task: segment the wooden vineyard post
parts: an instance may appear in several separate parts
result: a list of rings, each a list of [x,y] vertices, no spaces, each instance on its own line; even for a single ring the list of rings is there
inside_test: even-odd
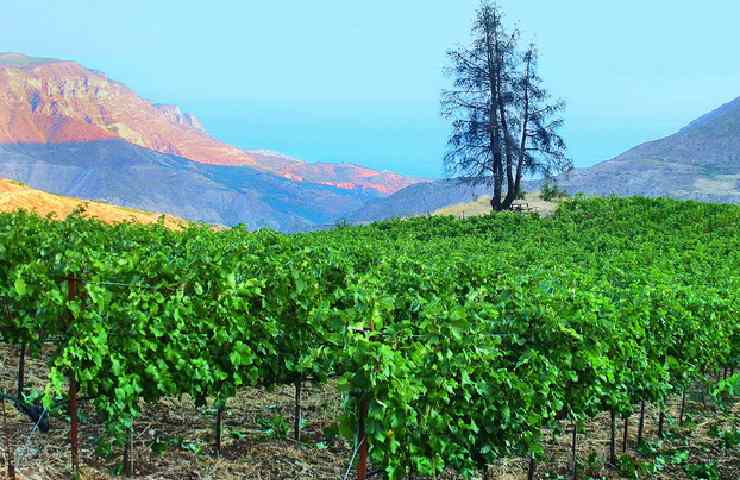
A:
[[[5,398],[0,396],[0,402],[2,402],[3,425],[4,439],[4,443],[7,465],[7,478],[10,480],[15,480],[15,464],[14,466],[15,454],[13,446],[12,448],[11,434],[8,428],[7,421],[7,413],[5,407]]]
[[[577,424],[578,423],[574,422],[572,432],[571,450],[572,470],[572,479],[577,480]]]
[[[77,392],[78,394],[77,384],[74,377],[70,377],[69,390],[69,407],[70,425],[69,440],[71,451],[71,463],[73,471],[76,476],[79,472],[79,449],[78,426],[78,411]]]
[[[645,419],[645,401],[641,401],[640,408],[640,414],[638,428],[637,446],[639,447],[641,444],[643,435]]]
[[[628,439],[628,437],[629,415],[624,418],[624,427],[623,436],[622,449],[622,453],[626,453],[627,449]]]
[[[369,402],[366,395],[360,399],[358,411],[358,439],[359,457],[357,469],[357,480],[366,480],[368,464],[368,445],[366,431],[366,420],[369,409]],[[374,324],[372,316],[369,321],[369,330],[372,334],[374,330]]]
[[[363,398],[360,402],[358,414],[358,433],[359,457],[357,469],[357,480],[366,480],[367,474],[367,466],[368,452],[365,428],[365,421],[368,411],[368,401]]]
[[[536,471],[536,464],[535,459],[533,455],[531,455],[529,459],[528,471],[528,475],[527,476],[528,480],[534,480]]]
[[[664,406],[661,406],[659,414],[658,429],[658,437],[663,439],[664,433],[665,412],[663,407]]]
[[[127,437],[124,448],[123,465],[124,477],[133,477],[134,475],[133,435],[133,425]]]
[[[685,409],[686,399],[686,387],[684,386],[682,390],[682,394],[680,410],[679,419],[679,425],[683,426]]]
[[[301,428],[300,428],[302,412],[301,404],[302,386],[302,378],[299,377],[295,383],[295,392],[294,415],[294,439],[298,444],[300,441]]]
[[[24,341],[20,346],[19,353],[19,357],[17,391],[17,397],[19,401],[23,401],[23,395],[25,383],[25,364],[26,348],[26,344]]]
[[[219,402],[217,410],[215,426],[215,449],[217,458],[220,458],[221,454],[222,444],[222,428],[223,416],[225,408],[225,405],[223,405]]]
[[[69,380],[69,407],[68,411],[70,419],[70,424],[69,439],[71,454],[71,464],[74,476],[78,479],[80,470],[79,449],[78,426],[78,401],[77,397],[78,391],[78,386],[74,373],[71,373]],[[75,276],[68,278],[68,299],[71,301],[78,298],[78,284]],[[69,327],[73,322],[73,317],[70,311],[69,316]]]
[[[609,449],[609,457],[608,455],[610,465],[615,466],[616,464],[616,415],[613,407],[610,411],[610,426]]]
[[[130,463],[129,462],[130,451],[129,453],[129,443],[127,438],[124,443],[124,447],[122,463],[123,467],[123,473],[124,477],[130,477],[129,467]]]

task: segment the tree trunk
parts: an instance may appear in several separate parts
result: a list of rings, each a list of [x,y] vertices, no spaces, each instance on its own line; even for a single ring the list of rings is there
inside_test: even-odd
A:
[[[522,126],[516,172],[514,186],[514,194],[516,195],[520,192],[521,188],[522,169],[527,150],[526,150],[528,134],[527,133],[529,117],[529,92],[530,70],[531,57],[528,55],[533,51],[530,49],[527,56],[525,69],[524,102],[522,117]]]
[[[505,153],[507,186],[507,194],[500,207],[502,210],[507,209],[511,206],[514,198],[513,185],[514,183],[512,149],[513,151],[512,139],[510,135],[505,102],[502,92],[503,80],[502,75],[502,71],[504,64],[504,53],[501,48],[496,27],[498,22],[494,22],[494,32],[493,47],[495,80],[494,82],[496,94],[498,111],[501,130],[499,140],[503,145]],[[501,175],[503,178],[503,167]]]
[[[512,187],[514,182],[513,177],[512,144],[509,129],[505,102],[503,95],[503,82],[502,71],[504,67],[504,55],[499,37],[498,25],[500,20],[496,17],[494,12],[492,39],[492,43],[488,46],[492,50],[493,66],[493,83],[495,91],[496,107],[498,111],[500,127],[501,130],[498,139],[500,145],[499,148],[503,145],[506,163],[507,194],[500,206],[502,210],[510,207],[513,196]],[[500,177],[503,177],[503,155],[500,155],[501,171]]]
[[[497,107],[500,100],[498,96],[497,79],[496,71],[498,67],[497,63],[493,37],[496,32],[497,18],[486,20],[486,37],[488,72],[490,104],[489,102],[488,109],[490,127],[489,138],[489,148],[493,165],[494,188],[493,197],[491,203],[493,210],[498,211],[502,209],[502,194],[503,172],[502,155],[499,128],[498,110]],[[493,32],[491,27],[493,24]]]
[[[511,138],[509,132],[505,106],[502,98],[501,91],[500,66],[498,72],[499,77],[497,80],[498,96],[499,100],[498,103],[502,134],[504,149],[505,147],[507,188],[507,194],[501,206],[502,210],[509,209],[515,197],[514,187],[513,164]]]

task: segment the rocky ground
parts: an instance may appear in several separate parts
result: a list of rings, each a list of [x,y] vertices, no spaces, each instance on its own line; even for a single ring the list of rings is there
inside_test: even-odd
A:
[[[491,213],[492,209],[490,204],[491,196],[484,195],[471,202],[464,202],[451,205],[437,210],[432,213],[435,215],[451,215],[460,218],[467,218],[473,216],[486,215]],[[542,200],[541,191],[534,191],[525,193],[525,200],[515,202],[527,210],[523,212],[535,213],[543,217],[552,215],[557,209],[562,198],[549,201]]]

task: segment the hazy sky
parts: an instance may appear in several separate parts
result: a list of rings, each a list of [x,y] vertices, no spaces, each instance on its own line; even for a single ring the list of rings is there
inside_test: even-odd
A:
[[[106,73],[154,102],[176,103],[198,116],[214,136],[242,147],[272,149],[311,161],[345,161],[417,175],[439,176],[448,127],[439,117],[439,92],[450,83],[442,74],[446,49],[469,41],[469,25],[478,0],[207,0],[1,0],[0,51],[19,51],[32,55],[73,59]],[[696,117],[740,95],[739,3],[735,0],[649,0],[594,1],[590,0],[499,0],[510,21],[518,23],[527,39],[536,39],[542,53],[542,73],[552,93],[568,101],[565,136],[576,164],[583,166],[605,160],[638,143],[672,133]]]

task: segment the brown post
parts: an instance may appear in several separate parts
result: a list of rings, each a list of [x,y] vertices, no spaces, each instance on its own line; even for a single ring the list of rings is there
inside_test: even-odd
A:
[[[17,397],[19,401],[23,401],[23,395],[25,383],[25,367],[26,345],[24,341],[20,346],[19,353],[19,357],[17,391]]]
[[[686,387],[684,386],[682,393],[682,397],[681,402],[679,420],[679,425],[683,426],[685,409],[686,399]]]
[[[645,419],[645,401],[641,401],[640,411],[640,415],[638,427],[638,431],[637,446],[639,447],[641,444],[643,435]]]
[[[627,449],[628,439],[628,434],[629,418],[628,416],[624,418],[624,427],[623,438],[622,449],[622,453],[626,453]]]
[[[77,383],[72,376],[69,381],[69,409],[70,423],[69,440],[71,451],[71,463],[74,474],[78,474],[80,465],[79,460],[78,418],[78,405],[77,396],[78,390]]]
[[[612,466],[616,465],[616,417],[615,412],[613,407],[610,411],[610,426],[609,449],[609,462]]]
[[[302,388],[302,379],[298,378],[295,383],[295,392],[294,415],[294,439],[296,442],[300,442],[300,437],[301,431],[300,427],[302,412],[301,402]]]
[[[665,416],[664,407],[661,407],[659,414],[658,430],[658,434],[659,438],[663,438],[664,434],[664,426]]]
[[[77,397],[78,389],[78,384],[72,372],[69,379],[69,407],[68,411],[70,418],[70,423],[69,440],[71,452],[71,463],[74,476],[79,477],[80,464],[79,455],[78,422],[78,401]],[[71,300],[78,298],[78,290],[77,279],[71,276],[68,280],[68,299]],[[70,312],[69,320],[70,327],[74,319]]]
[[[361,398],[358,406],[357,417],[357,443],[360,450],[360,457],[357,463],[357,480],[366,480],[367,476],[367,455],[368,451],[367,442],[367,436],[365,432],[365,419],[367,418],[368,406],[368,402],[367,398]],[[375,331],[375,324],[371,316],[368,325],[368,329],[371,332]]]
[[[13,446],[12,448],[11,434],[8,428],[7,421],[7,415],[5,407],[5,398],[0,396],[0,402],[2,402],[3,420],[3,427],[5,439],[5,448],[7,464],[7,476],[9,480],[15,480],[15,469],[14,460],[15,454]]]
[[[527,475],[528,480],[534,480],[534,478],[536,470],[536,465],[535,461],[534,456],[530,456],[529,460],[528,473],[528,477]]]
[[[127,437],[124,443],[123,460],[123,473],[125,477],[131,477],[131,472],[130,455],[131,457],[129,440]]]
[[[572,479],[577,480],[577,456],[576,452],[577,448],[577,423],[574,423],[572,433],[571,451],[572,459]]]
[[[219,457],[221,456],[222,440],[222,422],[224,410],[223,406],[219,404],[217,412],[216,420],[215,443],[216,456]]]
[[[368,449],[365,428],[365,421],[368,411],[368,401],[365,399],[360,400],[358,416],[358,433],[359,457],[357,469],[357,480],[366,480],[367,474],[367,469]]]
[[[134,463],[133,433],[133,425],[130,430],[124,445],[123,462],[123,473],[125,477],[131,477],[135,476]]]
[[[367,474],[368,448],[368,443],[365,428],[365,421],[368,414],[369,406],[368,398],[364,397],[359,400],[358,417],[358,435],[359,457],[357,471],[357,480],[366,480]],[[368,327],[370,332],[374,332],[374,322],[371,316]]]

